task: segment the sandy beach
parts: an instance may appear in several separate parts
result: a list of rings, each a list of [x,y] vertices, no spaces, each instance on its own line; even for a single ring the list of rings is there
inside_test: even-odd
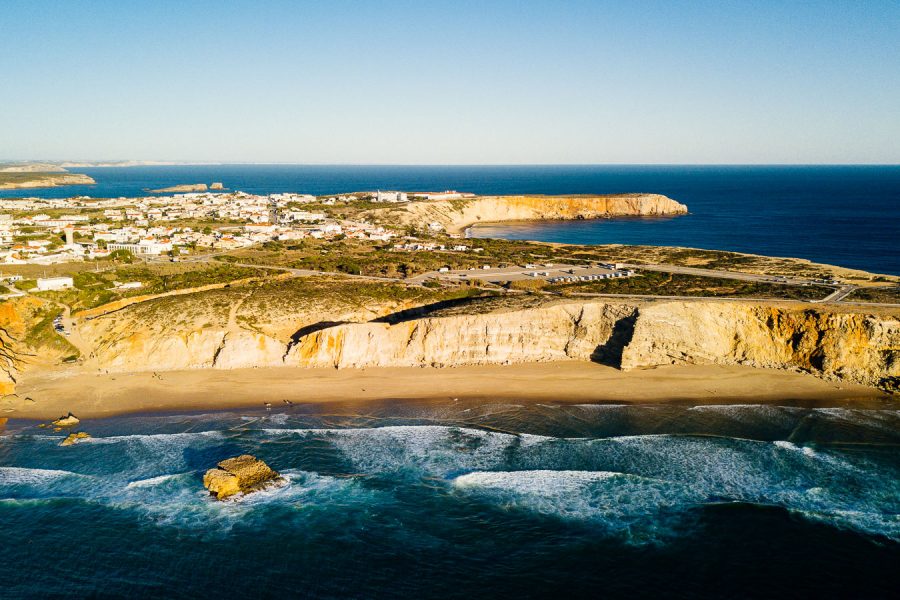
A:
[[[891,397],[874,389],[853,384],[828,382],[806,374],[731,366],[677,366],[626,372],[587,362],[569,361],[498,366],[473,366],[441,369],[431,368],[324,369],[274,368],[95,374],[73,374],[69,372],[46,372],[23,379],[18,386],[18,398],[6,399],[0,408],[4,417],[46,419],[72,411],[80,417],[93,418],[138,412],[261,408],[265,402],[281,404],[284,399],[299,403],[316,402],[422,399],[506,399],[563,403],[648,403],[665,402],[699,404],[750,403],[798,404],[808,406],[883,406]]]

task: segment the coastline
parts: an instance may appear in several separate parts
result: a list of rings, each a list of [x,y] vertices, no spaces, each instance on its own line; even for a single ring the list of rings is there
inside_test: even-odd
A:
[[[134,413],[261,408],[270,401],[276,410],[283,407],[283,399],[298,403],[405,401],[434,399],[513,400],[523,402],[649,404],[771,404],[822,407],[850,406],[871,409],[895,402],[888,394],[860,385],[825,381],[808,374],[737,366],[689,365],[623,372],[613,368],[582,361],[443,368],[392,367],[353,369],[279,367],[224,370],[220,369],[75,375],[57,370],[30,375],[21,381],[16,401],[0,407],[3,417],[22,419],[51,419],[71,411],[81,418],[97,418]]]

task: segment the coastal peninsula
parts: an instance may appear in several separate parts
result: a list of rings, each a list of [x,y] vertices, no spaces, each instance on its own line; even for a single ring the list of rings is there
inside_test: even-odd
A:
[[[42,172],[21,171],[17,172],[0,172],[0,190],[11,189],[43,188],[76,185],[91,185],[96,183],[94,179],[87,175],[64,172]]]
[[[97,239],[128,235],[123,223],[165,218],[166,228],[139,229],[140,239],[101,246],[86,240],[67,245],[56,265],[24,248],[12,252],[5,298],[0,309],[0,411],[13,416],[45,416],[70,410],[85,416],[183,407],[214,408],[281,399],[298,401],[333,398],[520,397],[538,401],[565,397],[588,402],[659,402],[682,398],[692,402],[883,401],[897,391],[900,378],[900,289],[897,278],[803,261],[706,250],[634,246],[586,246],[462,238],[457,231],[471,223],[509,219],[569,219],[686,214],[687,206],[661,195],[567,196],[459,196],[402,201],[406,193],[357,192],[336,196],[276,195],[204,192],[194,198],[150,197],[133,206],[126,200],[70,200],[67,212],[89,211],[96,223],[70,226]],[[171,385],[206,390],[227,386],[230,392],[196,395],[174,390]],[[40,231],[42,206],[16,202],[40,217],[32,226]]]
[[[388,211],[390,217],[399,219],[401,223],[408,224],[436,223],[451,233],[459,233],[475,223],[494,223],[510,221],[560,220],[607,218],[627,216],[661,216],[686,214],[688,210],[685,205],[663,195],[655,194],[616,194],[605,195],[544,196],[540,195],[498,196],[465,196],[443,200],[409,202],[400,209]],[[387,211],[375,211],[382,214]]]

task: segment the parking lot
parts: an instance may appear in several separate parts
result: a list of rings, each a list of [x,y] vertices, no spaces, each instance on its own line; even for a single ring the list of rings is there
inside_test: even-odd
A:
[[[498,268],[487,265],[481,268],[465,270],[449,270],[429,275],[452,281],[479,280],[484,282],[499,283],[510,281],[533,280],[538,279],[554,283],[561,282],[584,281],[632,276],[635,272],[629,269],[618,269],[613,265],[593,265],[589,266],[579,265],[547,263],[536,263]]]

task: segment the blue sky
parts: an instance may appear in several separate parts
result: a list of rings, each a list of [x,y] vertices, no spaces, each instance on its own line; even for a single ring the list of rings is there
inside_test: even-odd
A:
[[[900,163],[900,1],[604,2],[468,2],[132,1],[81,1],[3,0],[0,16],[0,159],[139,159],[247,162],[455,164],[575,163]]]

